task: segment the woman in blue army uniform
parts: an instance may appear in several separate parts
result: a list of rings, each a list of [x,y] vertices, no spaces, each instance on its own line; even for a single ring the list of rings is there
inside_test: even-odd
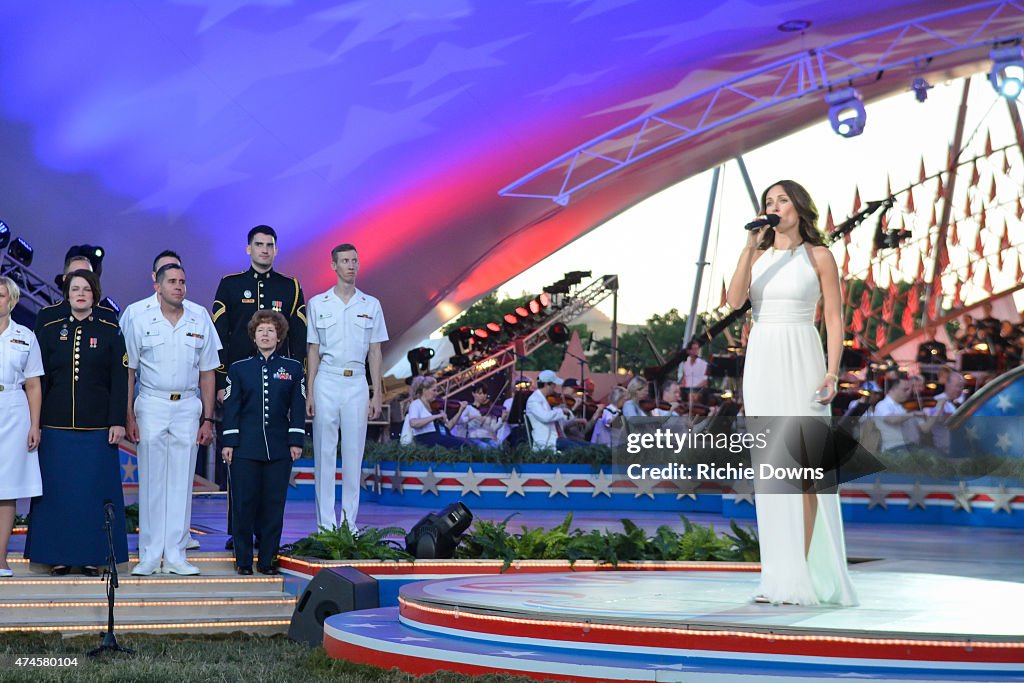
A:
[[[65,279],[63,292],[71,314],[42,325],[38,335],[45,372],[42,385],[41,438],[39,457],[44,493],[32,501],[25,555],[33,561],[51,565],[51,574],[64,575],[77,565],[86,576],[96,576],[109,557],[105,525],[105,502],[112,502],[114,511],[113,538],[116,563],[128,561],[121,472],[117,444],[124,438],[127,402],[127,377],[125,344],[118,325],[96,315],[94,307],[102,295],[98,278],[90,271],[76,270]]]
[[[224,404],[222,457],[229,466],[229,482],[232,499],[232,530],[237,570],[242,575],[252,575],[253,534],[260,538],[258,569],[261,574],[278,574],[273,562],[280,544],[286,496],[292,463],[301,456],[305,437],[305,380],[302,362],[277,354],[278,349],[288,336],[288,321],[280,312],[262,310],[255,313],[248,324],[248,335],[257,348],[257,355],[233,363],[229,368]]]

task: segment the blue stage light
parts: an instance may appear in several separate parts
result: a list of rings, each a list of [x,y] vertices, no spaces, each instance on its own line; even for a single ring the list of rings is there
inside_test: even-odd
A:
[[[861,96],[856,89],[849,87],[832,93],[828,93],[825,98],[826,102],[829,106],[829,121],[834,131],[841,136],[848,138],[858,136],[863,132],[866,122],[866,113]]]
[[[8,253],[12,258],[26,267],[31,266],[34,254],[34,250],[24,239],[19,237],[12,242],[8,249]]]
[[[1024,89],[1024,49],[1019,45],[994,49],[989,53],[993,63],[989,75],[989,79],[996,92],[1007,99],[1016,100]]]

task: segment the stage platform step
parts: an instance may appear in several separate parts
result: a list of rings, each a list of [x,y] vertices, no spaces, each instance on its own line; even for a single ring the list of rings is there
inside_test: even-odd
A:
[[[876,681],[1024,681],[1024,633],[1018,616],[1024,608],[1024,584],[950,577],[893,573],[853,574],[861,605],[853,607],[762,605],[749,600],[757,585],[757,574],[724,572],[653,575],[608,572],[599,574],[478,577],[422,582],[402,587],[400,607],[334,615],[325,622],[325,648],[330,656],[401,669],[418,675],[444,669],[474,674],[503,671],[556,680],[684,681],[827,681],[842,677],[861,677]]]
[[[198,577],[162,574],[140,577],[129,574],[137,559],[119,566],[119,585],[115,610],[117,631],[176,632],[217,632],[244,631],[258,633],[281,633],[286,631],[294,608],[294,595],[284,592],[284,579],[280,576],[240,576],[235,573],[231,556],[226,553],[195,553],[188,557],[202,572]],[[74,574],[56,578],[40,571],[49,568],[11,559],[15,577],[0,579],[0,631],[57,631],[67,635],[104,629],[107,621],[106,583],[104,577],[92,578]]]

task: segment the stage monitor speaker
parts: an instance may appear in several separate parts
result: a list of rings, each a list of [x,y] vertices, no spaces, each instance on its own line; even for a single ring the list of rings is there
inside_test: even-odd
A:
[[[313,578],[297,602],[288,632],[288,638],[314,647],[322,645],[324,622],[329,617],[339,613],[380,607],[377,580],[352,567],[331,567],[321,569]]]

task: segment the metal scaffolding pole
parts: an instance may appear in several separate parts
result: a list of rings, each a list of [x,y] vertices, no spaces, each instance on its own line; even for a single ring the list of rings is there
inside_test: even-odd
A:
[[[742,155],[737,155],[735,159],[737,163],[746,188],[754,210],[755,215],[760,213],[760,203],[752,183]]]
[[[697,271],[694,283],[693,294],[689,315],[687,320],[684,338],[684,344],[688,344],[693,335],[696,321],[696,316],[704,270],[707,264],[706,257],[710,231],[712,223],[721,168],[719,166],[714,168],[708,203],[704,229],[697,267]]]
[[[948,158],[948,181],[946,185],[946,194],[936,242],[937,250],[933,261],[932,272],[925,289],[925,299],[921,319],[921,327],[927,326],[929,318],[929,312],[934,291],[934,283],[936,278],[941,276],[939,265],[942,260],[941,255],[947,248],[946,243],[956,181],[959,155],[960,155],[966,116],[971,78],[964,78],[964,84],[953,141]]]

